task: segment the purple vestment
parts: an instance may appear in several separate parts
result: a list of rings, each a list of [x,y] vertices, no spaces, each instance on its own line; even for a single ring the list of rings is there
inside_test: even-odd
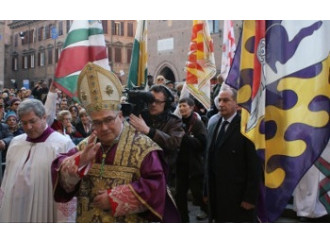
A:
[[[180,222],[179,216],[173,202],[169,196],[166,187],[166,180],[164,170],[165,169],[162,159],[161,151],[151,151],[146,155],[141,164],[140,171],[140,177],[130,183],[137,195],[145,201],[157,214],[161,215],[162,219],[161,222]],[[58,171],[61,164],[65,158],[74,154],[79,151],[75,148],[66,154],[62,154],[52,163],[52,178],[55,191],[54,193],[55,201],[60,202],[65,202],[71,199],[78,191],[80,183],[77,183],[76,190],[70,193],[66,193],[65,191],[58,182]],[[113,164],[118,145],[116,143],[107,154],[105,161],[105,165],[111,165]],[[151,212],[149,210],[147,218],[150,221],[160,221],[160,219]],[[102,150],[97,151],[95,163],[101,163]]]

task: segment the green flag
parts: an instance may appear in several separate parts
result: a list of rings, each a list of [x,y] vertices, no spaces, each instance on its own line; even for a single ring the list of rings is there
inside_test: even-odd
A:
[[[134,41],[132,54],[131,59],[129,72],[128,76],[127,87],[130,89],[137,86],[144,86],[146,82],[147,76],[147,24],[146,26],[147,22],[146,20],[142,20],[138,21],[135,39]]]
[[[77,97],[77,82],[78,76],[83,68],[88,62],[92,62],[101,66],[106,69],[110,70],[103,31],[101,21],[81,20],[77,21],[73,21],[73,23],[66,38],[63,49],[61,53],[59,61],[56,68],[54,85],[67,95],[74,98]]]

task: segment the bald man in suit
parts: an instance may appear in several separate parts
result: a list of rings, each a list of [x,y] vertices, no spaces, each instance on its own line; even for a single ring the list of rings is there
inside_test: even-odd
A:
[[[213,123],[209,128],[209,136],[213,138],[208,141],[206,159],[207,162],[206,169],[207,174],[206,179],[206,184],[209,207],[209,218],[210,222],[256,222],[256,204],[258,193],[259,185],[261,181],[261,163],[256,153],[254,144],[248,139],[240,133],[240,115],[237,113],[236,90],[226,87],[219,92],[219,111],[221,116],[218,122]]]

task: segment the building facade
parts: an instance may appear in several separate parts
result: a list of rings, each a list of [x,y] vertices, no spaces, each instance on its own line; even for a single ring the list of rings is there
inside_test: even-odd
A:
[[[4,79],[5,61],[5,47],[6,43],[5,38],[5,30],[6,28],[5,21],[1,20],[3,21],[0,21],[0,87],[4,85]]]
[[[185,66],[188,58],[188,54],[191,38],[193,20],[157,20],[155,21],[148,21],[148,73],[155,78],[158,75],[163,75],[168,80],[176,81],[176,83],[184,81],[186,77]],[[209,27],[211,36],[213,40],[214,46],[215,63],[217,68],[217,74],[220,73],[223,36],[223,27],[224,21],[218,20],[208,20]],[[233,21],[236,43],[238,42],[240,32],[242,25],[242,21],[238,20]]]
[[[0,21],[0,54],[0,87],[14,87],[19,88],[24,85],[34,86],[37,81],[53,79],[57,63],[68,32],[73,20],[21,20],[7,21]],[[176,83],[181,82],[186,78],[185,65],[187,61],[192,29],[192,20],[150,20],[148,24],[148,74],[153,76],[164,75],[166,79],[175,81]],[[102,20],[110,67],[118,76],[124,85],[126,85],[137,22],[134,20]],[[215,61],[217,69],[217,73],[220,73],[221,63],[221,53],[223,37],[223,21],[219,20],[208,20],[210,31],[214,44]],[[237,43],[239,37],[239,33],[243,22],[237,19],[234,23],[235,38]]]
[[[9,42],[5,49],[4,61],[4,82],[2,86],[7,87],[14,87],[18,88],[25,85],[32,87],[37,81],[53,79],[55,73],[56,65],[58,61],[68,32],[73,20],[17,20],[15,21],[5,21],[5,25],[9,27]],[[109,64],[114,72],[118,75],[122,82],[126,83],[129,67],[136,27],[136,20],[102,20],[109,60]]]

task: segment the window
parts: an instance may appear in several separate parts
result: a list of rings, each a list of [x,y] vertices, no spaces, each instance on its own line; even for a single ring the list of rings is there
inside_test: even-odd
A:
[[[24,69],[28,69],[28,56],[26,55],[22,57],[22,68]]]
[[[70,29],[71,25],[71,21],[69,20],[67,20],[66,23],[66,33],[68,33]]]
[[[61,51],[63,49],[59,48],[56,48],[55,51],[55,62],[57,63],[60,57]]]
[[[49,25],[47,26],[45,26],[45,37],[44,35],[45,38],[43,39],[49,39],[50,37],[50,30]]]
[[[40,54],[40,66],[44,66],[45,64],[45,54],[46,53],[42,52]]]
[[[122,36],[124,36],[124,22],[120,22],[121,31],[119,35]]]
[[[43,39],[43,35],[44,27],[42,26],[43,27],[39,27],[38,32],[38,41],[42,41]]]
[[[43,35],[42,39],[45,40],[46,40],[46,32],[48,28],[46,25],[44,28]]]
[[[112,35],[115,35],[116,31],[115,30],[115,21],[111,21],[111,31]]]
[[[27,32],[20,32],[21,44],[24,45],[28,42],[26,41],[28,37],[26,33]]]
[[[117,48],[119,47],[115,48],[115,62],[117,63],[121,63],[122,59],[121,61],[121,48]]]
[[[40,66],[44,66],[45,64],[45,53],[43,52],[39,52],[38,55],[38,65]]]
[[[115,35],[120,35],[120,30],[121,30],[120,26],[120,22],[115,22]]]
[[[108,59],[110,63],[112,60],[112,48],[110,47],[108,47],[107,51],[108,49]]]
[[[30,56],[30,66],[29,64],[30,68],[34,68],[35,66],[35,53],[32,53]]]
[[[103,31],[105,35],[106,34],[108,33],[108,21],[106,20],[102,20]]]
[[[127,48],[127,63],[130,63],[131,59],[132,51],[133,50],[129,48],[128,50]]]
[[[17,56],[13,56],[12,59],[12,69],[13,71],[17,71],[18,69],[18,57]]]
[[[29,55],[27,56],[27,60],[28,64],[27,62],[27,68],[30,68],[31,66],[31,55]]]
[[[46,33],[45,39],[47,39],[51,38],[51,31],[53,26],[54,25],[50,24],[49,25],[45,27],[45,35]]]
[[[114,35],[123,36],[124,34],[124,22],[114,22],[113,28],[114,26],[113,33]]]
[[[210,34],[219,33],[219,20],[207,20],[208,22]]]
[[[52,64],[53,62],[53,50],[54,49],[50,48],[48,50],[48,65]]]
[[[28,34],[28,43],[34,43],[34,29],[33,29],[29,31]]]
[[[49,24],[48,31],[47,35],[48,33],[48,38],[47,39],[51,38],[52,36],[51,32],[53,27],[53,24]]]
[[[58,24],[58,34],[59,36],[63,35],[63,21],[59,21]]]
[[[128,31],[127,36],[131,37],[135,37],[134,36],[133,26],[134,26],[132,22],[128,22],[127,25],[127,33]]]

